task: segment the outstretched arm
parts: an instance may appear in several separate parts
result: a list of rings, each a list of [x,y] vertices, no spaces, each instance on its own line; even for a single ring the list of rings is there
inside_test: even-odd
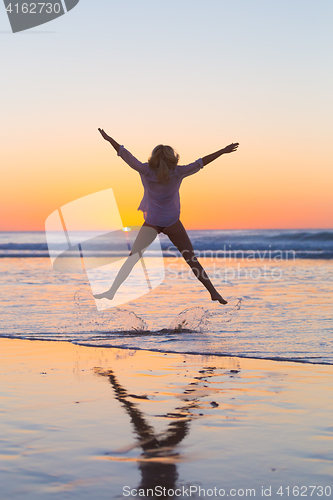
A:
[[[238,147],[239,143],[233,143],[214,153],[208,155],[202,158],[203,164],[204,166],[213,161],[219,157],[223,154],[230,153],[236,151]]]
[[[102,129],[98,128],[98,129],[102,136],[106,141],[110,142],[110,143],[114,148],[117,152],[118,154],[120,145],[112,138],[106,134],[106,132]]]
[[[141,174],[146,174],[149,170],[148,163],[142,163],[136,158],[127,150],[122,146],[119,145],[114,139],[107,135],[105,131],[99,128],[99,131],[104,139],[110,143],[117,152],[118,156],[119,156],[132,168],[137,171]]]

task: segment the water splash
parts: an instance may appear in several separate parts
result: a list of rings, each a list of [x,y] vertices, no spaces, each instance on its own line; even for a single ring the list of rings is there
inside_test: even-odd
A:
[[[75,292],[74,297],[74,301],[77,306],[82,308],[83,307],[87,307],[91,305],[92,299],[92,295],[90,289],[87,287],[82,286]]]
[[[93,329],[101,333],[122,332],[136,332],[140,333],[149,331],[147,323],[133,312],[128,310],[115,307],[111,310],[99,311],[96,310],[95,303],[89,286],[82,286],[74,293],[74,302],[76,306],[76,314],[78,326],[85,330],[91,330],[93,324]]]
[[[222,311],[212,312],[210,313],[210,317],[219,317],[218,319],[220,323],[224,323],[231,322],[236,313],[241,309],[241,305],[243,300],[243,298],[237,298],[237,303],[233,306],[228,307]]]
[[[170,326],[169,329],[175,332],[181,332],[185,330],[204,332],[207,329],[211,318],[216,317],[220,317],[219,321],[222,323],[226,323],[231,321],[237,311],[241,309],[242,298],[238,298],[235,305],[216,312],[206,310],[202,307],[194,307],[184,310],[175,317]]]
[[[95,310],[91,293],[87,287],[82,286],[75,292],[74,301],[76,305],[78,325],[81,331],[84,330],[116,334],[123,333],[168,333],[197,332],[201,333],[208,330],[212,322],[225,323],[231,322],[238,310],[240,310],[243,298],[237,298],[236,304],[221,307],[217,310],[211,311],[199,306],[188,308],[182,311],[174,318],[169,327],[158,331],[150,331],[148,323],[132,311],[120,308],[115,308],[111,311],[98,312]]]
[[[202,331],[206,325],[210,314],[210,312],[201,307],[193,307],[185,310],[180,313],[174,319],[170,325],[169,329],[175,332],[180,332],[184,330],[198,331]]]
[[[125,309],[116,308],[113,314],[116,320],[121,322],[122,327],[121,329],[125,331],[141,332],[145,332],[149,331],[147,323],[143,319],[136,315],[133,311],[129,311]]]

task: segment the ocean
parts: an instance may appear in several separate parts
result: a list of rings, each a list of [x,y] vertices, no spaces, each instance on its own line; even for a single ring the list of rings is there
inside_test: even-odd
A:
[[[158,286],[135,300],[100,311],[96,308],[87,274],[75,271],[63,273],[53,269],[44,232],[0,232],[0,275],[2,295],[0,335],[4,337],[38,340],[59,340],[83,345],[137,349],[165,352],[287,360],[309,363],[333,364],[333,229],[279,230],[193,230],[188,232],[196,252],[216,288],[229,303],[225,306],[211,301],[208,293],[198,281],[164,234],[160,238],[164,259],[165,277]],[[153,251],[146,250],[150,259],[158,258]],[[101,248],[101,255],[108,250]]]

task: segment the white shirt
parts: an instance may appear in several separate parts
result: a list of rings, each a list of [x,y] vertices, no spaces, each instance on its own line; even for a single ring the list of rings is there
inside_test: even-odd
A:
[[[165,184],[159,183],[157,179],[157,172],[151,169],[148,162],[142,163],[138,160],[127,150],[122,146],[120,146],[118,154],[130,167],[139,172],[144,189],[144,196],[137,210],[143,211],[145,221],[149,224],[155,225],[163,227],[169,226],[177,222],[180,216],[180,203],[179,190],[181,183],[184,178],[197,172],[203,168],[203,162],[201,158],[190,164],[183,166],[177,165],[174,170],[170,170],[169,184]]]

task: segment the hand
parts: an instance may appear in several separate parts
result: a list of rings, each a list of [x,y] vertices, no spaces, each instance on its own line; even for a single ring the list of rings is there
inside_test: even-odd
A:
[[[111,137],[109,137],[103,129],[98,128],[99,131],[104,139],[110,142]]]
[[[239,143],[233,143],[229,145],[224,148],[224,153],[228,153],[235,152],[237,149],[239,145]]]

